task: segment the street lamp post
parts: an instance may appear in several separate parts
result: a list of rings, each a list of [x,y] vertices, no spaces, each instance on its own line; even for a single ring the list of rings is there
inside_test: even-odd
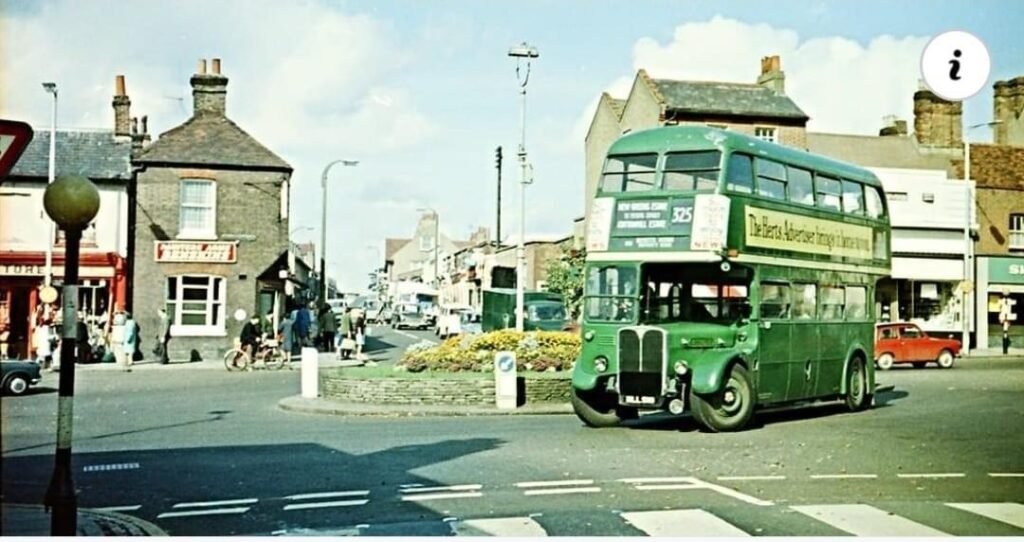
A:
[[[971,187],[971,154],[969,138],[969,132],[974,129],[986,126],[990,127],[999,124],[1001,120],[989,121],[968,126],[964,136],[964,173],[966,214],[964,228],[964,280],[965,286],[974,282],[972,274],[973,268],[971,264],[972,246],[970,235],[971,219],[972,212],[977,203],[972,200]],[[963,325],[962,336],[962,355],[969,355],[970,322],[973,311],[973,307],[970,301],[973,288],[964,287],[962,294]]]
[[[326,303],[326,293],[327,289],[325,256],[326,250],[326,227],[327,205],[327,196],[326,183],[329,170],[335,165],[340,163],[346,166],[356,166],[360,162],[357,160],[343,159],[338,159],[327,164],[323,170],[321,179],[322,191],[321,251],[320,258],[320,283],[319,302],[321,305]]]
[[[520,201],[521,207],[519,241],[517,249],[516,298],[516,331],[524,331],[524,294],[526,275],[525,249],[526,193],[526,187],[530,182],[527,177],[527,155],[525,146],[526,98],[526,89],[529,79],[531,64],[531,59],[538,58],[540,54],[536,48],[524,42],[509,49],[508,56],[516,58],[516,74],[520,89],[521,103],[521,140],[519,145],[518,154],[520,165]],[[526,65],[525,75],[520,77],[520,68],[524,58]]]
[[[58,95],[56,83],[50,82],[44,82],[42,85],[45,91],[53,96],[51,115],[51,122],[49,150],[48,185],[53,183],[55,178],[55,149],[56,127],[57,103]],[[55,235],[54,226],[52,220],[48,226],[49,235],[46,247],[45,264],[45,286],[51,286],[52,282],[52,264],[53,244]]]
[[[64,275],[61,302],[63,315],[58,404],[57,437],[54,471],[44,499],[45,507],[53,509],[51,520],[51,536],[75,536],[77,528],[77,501],[72,474],[71,458],[73,423],[73,407],[78,321],[79,248],[82,231],[95,217],[100,205],[99,193],[94,184],[84,177],[74,176],[62,176],[47,187],[44,193],[44,207],[47,214],[66,233]]]

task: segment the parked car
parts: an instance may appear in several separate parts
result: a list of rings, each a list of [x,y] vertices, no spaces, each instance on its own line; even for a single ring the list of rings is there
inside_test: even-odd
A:
[[[25,393],[31,385],[37,384],[41,380],[40,365],[32,361],[10,360],[0,360],[0,382],[2,382],[2,389],[4,393],[12,395],[21,395]]]
[[[440,308],[440,314],[437,318],[434,329],[435,335],[443,339],[463,333],[462,326],[463,322],[473,313],[473,309],[467,305],[448,305]]]
[[[894,363],[912,363],[916,367],[922,367],[933,361],[943,368],[951,368],[961,351],[961,342],[957,340],[930,336],[913,323],[897,322],[897,323],[876,324],[875,344],[876,366],[882,370],[889,370]]]
[[[411,303],[398,305],[393,312],[391,322],[391,327],[395,329],[400,329],[404,327],[422,329],[428,329],[431,323],[424,311],[420,306]]]

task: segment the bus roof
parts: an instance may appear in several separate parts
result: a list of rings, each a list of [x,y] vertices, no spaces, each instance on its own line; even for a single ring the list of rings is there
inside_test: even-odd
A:
[[[623,155],[656,152],[688,151],[717,149],[724,152],[741,151],[757,156],[769,157],[795,166],[799,166],[853,180],[857,180],[871,186],[881,187],[881,183],[873,173],[857,165],[810,153],[800,149],[765,141],[755,137],[737,132],[702,126],[691,125],[655,127],[626,134],[614,142],[609,149],[607,155]]]

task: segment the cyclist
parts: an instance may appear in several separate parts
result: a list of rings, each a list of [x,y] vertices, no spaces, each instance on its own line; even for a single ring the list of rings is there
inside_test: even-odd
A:
[[[255,361],[255,357],[258,350],[258,346],[261,341],[260,324],[260,319],[258,315],[254,315],[243,327],[240,334],[240,341],[242,350],[245,351],[251,360]]]

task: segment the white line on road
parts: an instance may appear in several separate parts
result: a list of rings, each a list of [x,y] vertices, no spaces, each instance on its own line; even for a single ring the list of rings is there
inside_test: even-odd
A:
[[[93,510],[108,512],[136,511],[140,509],[143,505],[130,505],[128,506],[118,506],[106,507],[94,508]]]
[[[638,529],[653,537],[707,537],[716,536],[739,537],[747,537],[749,534],[707,511],[696,509],[635,512],[620,513],[621,517]]]
[[[359,506],[367,504],[370,500],[366,499],[361,499],[359,500],[354,500],[332,501],[309,503],[290,504],[283,507],[284,511],[294,510],[311,509],[335,507],[340,507]]]
[[[653,485],[638,485],[634,486],[635,489],[640,490],[660,491],[669,490],[701,489],[702,487],[690,484],[655,484]]]
[[[811,475],[810,479],[878,479],[878,474],[821,474],[819,475]]]
[[[555,481],[544,481],[522,482],[515,483],[516,487],[523,488],[552,487],[580,485],[592,485],[594,480],[557,480]]]
[[[988,473],[989,477],[1000,478],[1015,478],[1019,477],[1024,478],[1024,473]]]
[[[247,512],[251,507],[239,507],[237,508],[225,508],[217,509],[195,510],[176,512],[170,512],[162,513],[157,516],[157,519],[176,517],[203,516],[210,515],[243,514]]]
[[[180,503],[174,504],[172,508],[203,507],[225,506],[247,504],[254,504],[258,502],[258,499],[254,498],[250,498],[244,499],[218,501],[200,502]]]
[[[140,464],[136,462],[134,463],[121,463],[97,465],[88,465],[83,467],[83,472],[114,471],[140,469]]]
[[[1024,504],[1016,503],[946,503],[946,505],[952,507],[960,509],[1021,528],[1024,528]]]
[[[462,493],[440,493],[432,494],[410,495],[402,496],[400,500],[413,502],[417,501],[446,499],[467,498],[482,497],[482,493],[476,492],[464,492]]]
[[[559,488],[537,489],[523,491],[525,496],[551,495],[581,493],[592,493],[601,492],[601,487],[581,487]]]
[[[871,506],[859,504],[844,505],[792,506],[792,509],[844,531],[858,536],[877,537],[925,536],[949,536],[948,534]]]
[[[349,491],[329,492],[318,493],[298,494],[284,497],[285,500],[302,500],[323,498],[346,497],[365,496],[369,494],[369,490],[353,490]]]
[[[525,537],[544,537],[548,535],[541,525],[529,517],[515,517],[511,518],[493,518],[458,521],[450,523],[452,531],[456,536],[474,536]]]
[[[909,473],[907,474],[897,474],[897,477],[902,478],[962,478],[967,475],[964,473]]]
[[[402,493],[423,493],[449,491],[457,491],[478,490],[482,488],[482,484],[464,484],[462,485],[445,486],[425,487],[417,487],[403,488],[399,490]]]
[[[649,485],[644,484],[634,485],[634,489],[641,490],[675,490],[708,489],[733,498],[752,504],[759,506],[772,506],[772,502],[759,499],[724,486],[717,485],[694,477],[679,477],[677,478],[653,478],[625,479],[624,481],[636,483],[637,481],[646,482],[654,481],[683,482],[681,483],[655,484]]]
[[[644,483],[673,482],[686,482],[694,480],[690,477],[649,477],[645,478],[633,478],[619,479],[618,481],[631,484]]]
[[[717,480],[722,481],[758,481],[781,480],[785,480],[787,476],[777,475],[754,475],[750,476],[721,476],[717,477]]]

